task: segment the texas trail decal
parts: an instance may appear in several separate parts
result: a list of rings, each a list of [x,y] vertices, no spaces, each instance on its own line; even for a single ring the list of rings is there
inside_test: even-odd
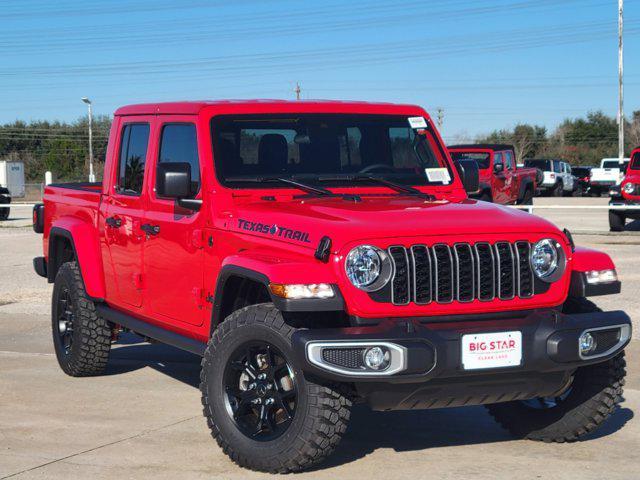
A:
[[[279,238],[296,240],[305,243],[310,243],[309,237],[309,233],[300,231],[285,227],[279,226],[275,224],[269,224],[258,222],[253,222],[242,219],[238,219],[238,228],[242,230],[266,234]]]

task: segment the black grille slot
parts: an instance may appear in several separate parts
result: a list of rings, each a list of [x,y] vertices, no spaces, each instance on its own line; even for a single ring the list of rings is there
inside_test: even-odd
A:
[[[479,299],[483,301],[489,301],[494,299],[495,295],[495,276],[494,255],[491,245],[487,243],[477,243],[475,247],[477,263],[477,294]]]
[[[505,300],[512,299],[515,295],[515,264],[513,252],[510,244],[506,242],[498,242],[495,246],[497,263],[498,265],[497,271],[498,283],[498,294],[500,299]]]
[[[454,247],[454,256],[456,261],[457,283],[457,300],[461,302],[471,302],[474,298],[474,286],[475,282],[474,267],[474,259],[471,246],[468,244],[456,244]]]
[[[518,285],[518,295],[523,298],[528,298],[534,295],[534,276],[529,260],[531,247],[528,242],[521,241],[515,243],[517,265]]]
[[[449,246],[441,244],[433,246],[434,267],[435,279],[434,277],[435,289],[435,298],[437,302],[442,303],[452,302],[454,297],[454,271],[453,258]]]
[[[359,370],[364,368],[363,358],[364,348],[324,348],[322,351],[322,356],[324,361],[330,364],[354,370]]]
[[[394,264],[394,274],[392,282],[392,303],[401,305],[408,304],[410,295],[409,288],[409,265],[407,253],[404,247],[395,246],[389,248],[389,253]]]
[[[431,260],[428,248],[422,245],[416,245],[411,248],[411,254],[414,278],[415,302],[419,304],[425,304],[432,301],[431,288]]]

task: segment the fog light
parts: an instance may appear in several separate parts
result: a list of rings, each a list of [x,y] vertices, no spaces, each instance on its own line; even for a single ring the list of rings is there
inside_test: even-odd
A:
[[[384,370],[389,367],[390,361],[390,352],[386,348],[377,346],[366,349],[364,355],[364,361],[367,368],[378,371]]]
[[[595,351],[597,345],[595,339],[592,334],[588,332],[584,332],[579,338],[579,344],[580,354],[583,356],[587,356]]]

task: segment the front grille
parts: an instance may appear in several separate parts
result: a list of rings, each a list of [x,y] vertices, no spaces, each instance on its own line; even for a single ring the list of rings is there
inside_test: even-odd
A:
[[[534,295],[534,277],[529,261],[531,246],[528,241],[520,241],[513,243],[502,241],[494,244],[480,242],[473,245],[466,243],[459,243],[454,245],[438,244],[429,247],[425,245],[414,245],[409,248],[402,246],[389,247],[388,252],[393,265],[393,275],[390,283],[392,304],[406,305],[412,302],[417,304],[463,302],[470,302],[474,300],[489,301],[496,299],[510,300],[516,297],[529,298]]]

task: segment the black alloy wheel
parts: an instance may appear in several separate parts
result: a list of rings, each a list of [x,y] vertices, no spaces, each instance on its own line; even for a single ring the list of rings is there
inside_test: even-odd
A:
[[[297,403],[297,391],[295,375],[281,352],[274,346],[266,342],[254,341],[241,346],[231,357],[225,369],[224,378],[227,411],[240,431],[247,437],[257,441],[271,441],[281,436],[289,427],[295,415]]]

